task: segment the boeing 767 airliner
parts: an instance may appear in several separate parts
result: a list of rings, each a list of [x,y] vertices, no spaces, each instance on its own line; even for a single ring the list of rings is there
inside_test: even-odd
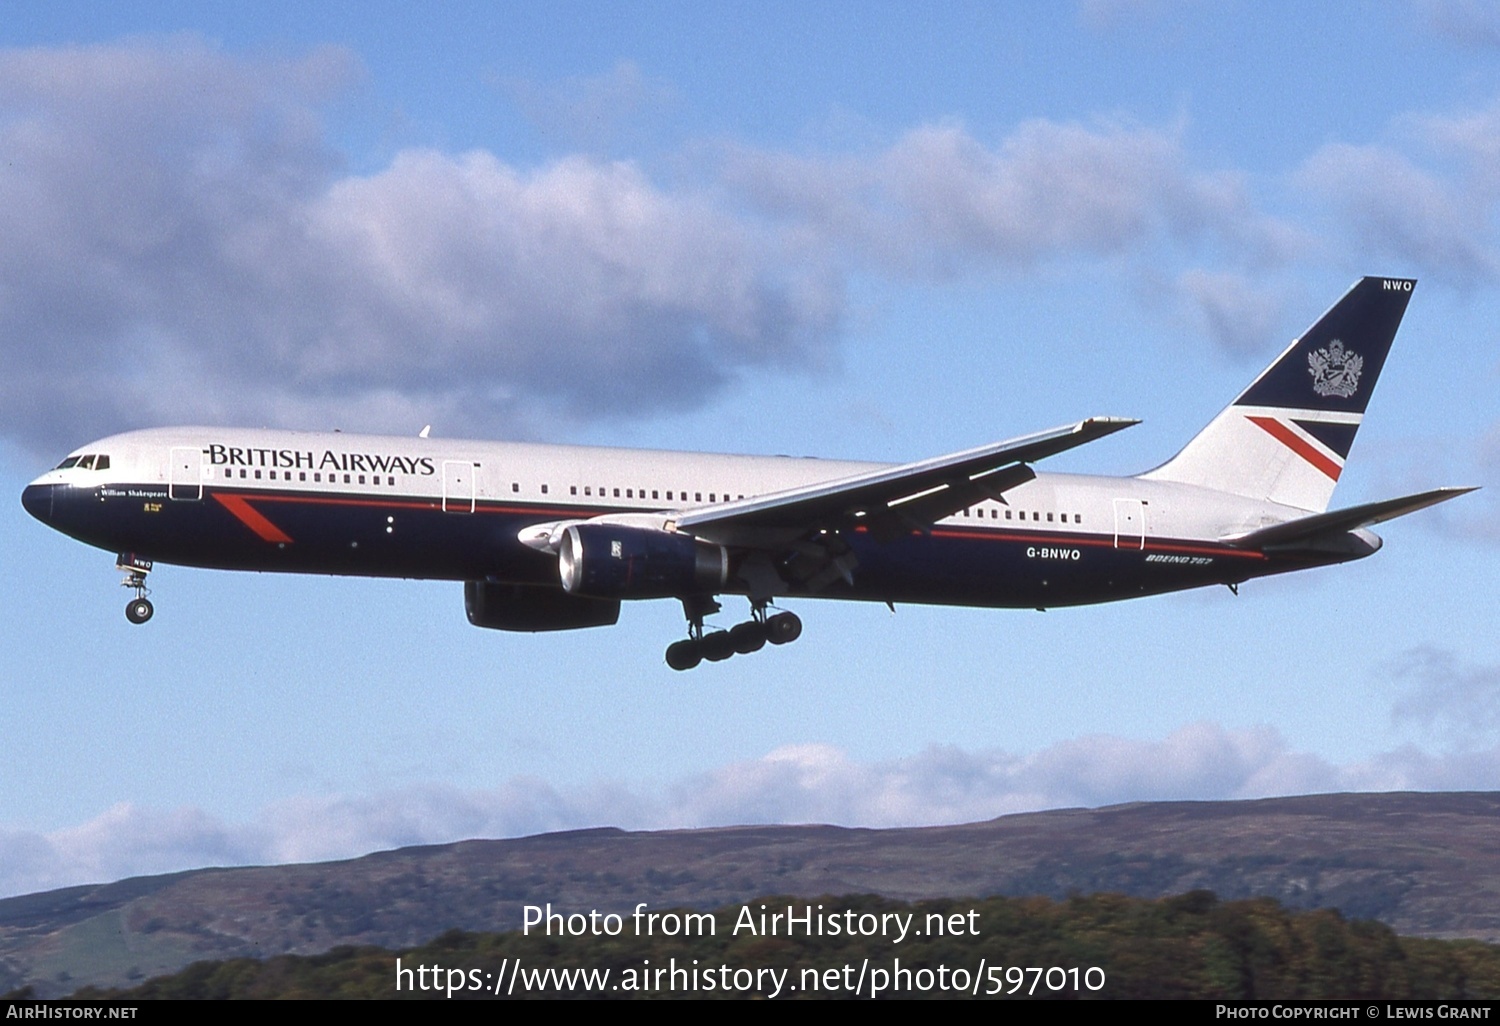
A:
[[[475,626],[530,632],[614,625],[623,600],[672,598],[683,602],[688,635],[667,648],[667,663],[679,670],[797,639],[802,622],[775,602],[798,597],[1024,608],[1096,603],[1258,577],[1368,557],[1382,542],[1366,528],[1472,490],[1445,488],[1329,512],[1327,508],[1415,284],[1409,279],[1368,277],[1358,282],[1176,456],[1150,472],[1123,478],[1037,473],[1031,464],[1138,422],[1102,417],[899,467],[810,459],[199,427],[138,430],[86,444],[24,489],[23,505],[35,518],[75,538],[113,552],[134,596],[125,613],[136,624],[152,618],[145,580],[155,561],[223,569],[463,580],[468,618]],[[729,630],[704,630],[724,594],[748,598],[750,618]]]

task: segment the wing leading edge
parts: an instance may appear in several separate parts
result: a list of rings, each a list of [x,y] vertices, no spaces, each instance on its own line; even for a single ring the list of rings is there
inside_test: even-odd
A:
[[[1061,427],[926,460],[732,502],[695,508],[678,515],[673,522],[678,530],[715,543],[730,545],[761,545],[821,530],[836,530],[855,525],[865,525],[878,537],[893,537],[929,528],[934,522],[986,498],[1004,501],[1002,493],[1036,476],[1027,464],[1103,437],[1140,422],[1136,419],[1097,417]]]

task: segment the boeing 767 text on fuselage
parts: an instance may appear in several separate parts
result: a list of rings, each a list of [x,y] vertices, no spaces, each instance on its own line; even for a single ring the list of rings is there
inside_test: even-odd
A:
[[[800,597],[1023,608],[1096,603],[1252,578],[1363,558],[1382,544],[1367,527],[1457,496],[1471,489],[1445,488],[1329,512],[1329,503],[1413,289],[1411,279],[1363,278],[1178,454],[1155,470],[1128,478],[1037,473],[1030,464],[1138,422],[1101,417],[900,467],[793,458],[195,427],[132,431],[85,445],[24,489],[23,504],[34,517],[72,537],[115,553],[134,595],[125,612],[133,623],[152,617],[145,579],[155,561],[225,569],[463,580],[468,617],[475,626],[530,632],[614,625],[623,600],[675,598],[683,603],[688,635],[666,649],[675,670],[797,639],[802,622],[775,602]],[[748,598],[750,618],[727,632],[703,627],[725,594]]]

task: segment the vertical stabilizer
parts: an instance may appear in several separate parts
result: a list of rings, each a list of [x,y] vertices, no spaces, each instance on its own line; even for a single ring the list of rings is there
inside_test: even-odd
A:
[[[1357,283],[1175,457],[1142,478],[1191,484],[1316,512],[1326,510],[1415,285],[1412,279],[1365,277]]]

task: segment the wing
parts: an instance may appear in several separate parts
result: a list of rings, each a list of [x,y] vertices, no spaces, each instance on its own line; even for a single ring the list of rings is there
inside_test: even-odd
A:
[[[935,458],[731,502],[694,508],[675,516],[675,529],[717,544],[767,548],[823,531],[835,531],[855,526],[866,526],[878,538],[889,538],[927,529],[935,522],[985,498],[1003,500],[1003,492],[1035,477],[1027,463],[1070,449],[1140,422],[1132,419],[1097,417],[1054,429]]]

